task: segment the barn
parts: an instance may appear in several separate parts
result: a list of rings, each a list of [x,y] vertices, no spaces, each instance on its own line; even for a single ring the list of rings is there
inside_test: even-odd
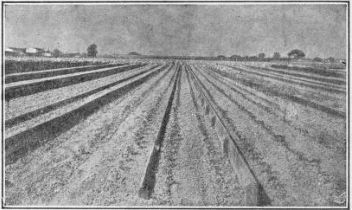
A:
[[[24,48],[20,48],[8,47],[10,48],[6,48],[5,51],[5,56],[20,56],[25,55],[25,53],[26,49]]]
[[[26,48],[25,52],[27,55],[34,56],[39,56],[43,54],[44,52],[45,54],[45,50],[40,48]]]

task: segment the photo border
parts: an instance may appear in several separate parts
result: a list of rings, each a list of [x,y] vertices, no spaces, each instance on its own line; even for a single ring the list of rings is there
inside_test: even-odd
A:
[[[350,142],[350,81],[351,77],[350,72],[350,42],[351,38],[350,29],[350,1],[343,0],[311,1],[298,0],[294,1],[287,0],[269,1],[248,0],[226,1],[195,1],[179,0],[181,1],[155,0],[149,1],[135,0],[127,1],[129,0],[117,1],[110,0],[96,1],[97,0],[89,1],[85,0],[81,1],[67,0],[69,1],[61,0],[42,0],[32,0],[26,1],[6,0],[1,2],[1,65],[2,69],[1,74],[1,100],[1,114],[0,118],[1,122],[1,136],[2,140],[1,149],[2,153],[1,170],[1,208],[4,209],[206,209],[210,208],[225,209],[300,209],[304,208],[309,209],[350,209]],[[9,4],[13,5],[20,4],[30,4],[34,5],[43,4],[75,4],[102,5],[106,4],[123,5],[177,5],[181,4],[198,5],[213,5],[220,4],[220,5],[243,4],[261,4],[265,5],[276,4],[314,4],[347,4],[346,25],[346,38],[347,44],[346,48],[347,52],[346,65],[346,77],[347,84],[346,101],[347,105],[346,116],[346,126],[347,130],[346,135],[346,144],[347,148],[346,153],[347,161],[346,168],[347,172],[346,189],[346,206],[284,206],[202,206],[110,206],[105,207],[103,206],[5,206],[5,199],[5,138],[4,134],[5,128],[4,111],[5,93],[5,80],[4,76],[5,62],[4,24],[5,14],[5,4]]]

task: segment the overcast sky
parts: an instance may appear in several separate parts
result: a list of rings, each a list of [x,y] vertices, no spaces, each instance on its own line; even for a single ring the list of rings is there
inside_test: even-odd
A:
[[[38,47],[52,50],[57,48],[65,52],[85,52],[89,44],[96,43],[100,54],[116,53],[123,54],[134,51],[144,54],[165,55],[195,55],[212,56],[221,55],[230,56],[235,54],[242,55],[254,55],[263,52],[270,56],[276,51],[286,56],[289,50],[296,48],[302,49],[308,57],[332,57],[342,58],[346,57],[346,6],[342,4],[335,4],[295,5],[291,4],[257,5],[240,5],[236,4],[210,5],[105,5],[101,4],[95,5],[62,5],[33,5],[7,4],[5,8],[5,47]]]

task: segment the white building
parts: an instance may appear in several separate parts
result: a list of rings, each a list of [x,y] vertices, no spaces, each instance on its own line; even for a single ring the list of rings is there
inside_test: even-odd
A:
[[[45,52],[44,49],[38,48],[26,48],[26,54],[34,54],[38,55],[44,53]]]

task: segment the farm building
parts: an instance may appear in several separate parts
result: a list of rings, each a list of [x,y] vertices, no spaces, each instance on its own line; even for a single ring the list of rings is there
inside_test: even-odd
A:
[[[5,56],[20,56],[25,55],[25,53],[26,49],[24,48],[20,48],[8,47],[10,48],[6,48],[5,51]]]
[[[37,56],[42,55],[45,51],[44,49],[38,48],[26,48],[26,51],[25,51],[27,55]]]
[[[42,55],[42,56],[47,57],[52,57],[53,56],[51,52],[47,50],[48,51],[43,52]]]
[[[337,62],[341,63],[346,64],[346,59],[337,59]]]

